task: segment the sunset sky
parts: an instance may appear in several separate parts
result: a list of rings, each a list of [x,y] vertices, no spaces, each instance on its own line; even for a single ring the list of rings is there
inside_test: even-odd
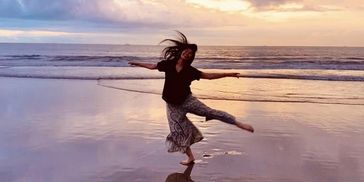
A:
[[[317,46],[364,46],[364,4],[362,0],[225,0],[79,0],[0,0],[0,42],[88,43],[113,44],[147,44],[156,45],[161,40],[174,35],[173,30],[179,30],[185,33],[191,41],[200,45],[233,45],[258,46],[262,45],[273,46]]]

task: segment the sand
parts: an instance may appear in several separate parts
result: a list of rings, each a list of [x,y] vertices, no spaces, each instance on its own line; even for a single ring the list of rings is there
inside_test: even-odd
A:
[[[164,142],[169,130],[165,114],[165,104],[159,95],[123,91],[98,86],[96,81],[87,80],[38,79],[18,78],[0,78],[0,181],[30,181],[45,182],[54,181],[58,182],[107,181],[144,181],[149,182],[181,179],[186,168],[178,163],[186,157],[178,153],[167,153]],[[364,105],[348,105],[304,103],[254,102],[214,100],[201,100],[211,107],[228,111],[240,120],[253,125],[257,131],[252,134],[215,120],[203,123],[204,118],[188,115],[204,135],[205,139],[192,147],[197,159],[190,176],[193,181],[321,181],[346,181],[355,182],[364,180]]]

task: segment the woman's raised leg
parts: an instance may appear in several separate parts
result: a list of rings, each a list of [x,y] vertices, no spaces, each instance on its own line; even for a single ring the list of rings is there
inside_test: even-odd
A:
[[[247,124],[244,124],[238,121],[236,121],[235,117],[228,113],[227,112],[214,109],[210,108],[193,96],[189,96],[186,100],[187,101],[183,104],[183,108],[188,112],[200,116],[206,117],[206,120],[216,119],[222,121],[226,123],[235,125],[240,128],[251,132],[255,132],[252,126]]]

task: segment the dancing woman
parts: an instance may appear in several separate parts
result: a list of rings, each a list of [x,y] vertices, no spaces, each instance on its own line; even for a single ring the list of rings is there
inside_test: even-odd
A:
[[[166,39],[161,42],[171,42],[173,45],[166,47],[163,51],[163,60],[155,64],[151,63],[129,62],[130,65],[147,68],[152,70],[157,69],[162,72],[165,72],[165,79],[162,97],[166,104],[168,121],[170,129],[170,134],[166,137],[166,142],[168,146],[168,152],[176,152],[178,151],[186,154],[188,159],[180,162],[181,164],[186,165],[193,163],[195,159],[191,150],[190,146],[195,143],[201,141],[203,138],[202,134],[186,116],[187,113],[190,113],[205,117],[207,121],[213,119],[219,120],[236,126],[246,131],[254,132],[253,126],[236,121],[235,117],[226,112],[210,108],[193,96],[190,87],[191,82],[195,80],[206,79],[216,79],[226,77],[238,77],[238,73],[209,73],[203,72],[191,66],[197,51],[197,45],[188,43],[187,39],[184,34],[178,32],[180,36],[179,40]]]

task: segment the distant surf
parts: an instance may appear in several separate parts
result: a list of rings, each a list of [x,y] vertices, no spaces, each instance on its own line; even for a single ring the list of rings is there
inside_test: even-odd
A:
[[[253,57],[249,56],[237,57],[208,57],[198,56],[193,64],[198,68],[211,69],[319,69],[326,70],[330,69],[335,70],[364,70],[364,57],[341,57],[337,58],[333,57],[307,56],[265,56]],[[89,66],[106,67],[128,67],[128,61],[156,62],[161,58],[157,56],[153,56],[145,57],[136,55],[134,56],[88,56],[78,55],[74,56],[56,55],[39,55],[0,55],[0,65],[3,66],[72,66],[85,67]]]
[[[356,105],[364,105],[364,99],[361,94],[364,90],[364,48],[356,47],[271,47],[267,46],[259,47],[219,46],[200,46],[193,66],[205,72],[239,72],[242,79],[228,78],[211,82],[200,82],[193,89],[197,96],[204,99],[261,102],[277,102],[310,103]],[[61,79],[97,80],[100,86],[127,91],[159,95],[163,86],[164,73],[154,70],[132,67],[127,63],[130,61],[135,61],[151,63],[156,63],[161,60],[160,55],[163,46],[125,45],[49,44],[8,44],[0,43],[0,77]]]
[[[74,79],[89,80],[108,79],[112,80],[119,79],[119,80],[126,79],[163,79],[164,77],[163,73],[140,68],[130,67],[105,67],[63,66],[17,66],[13,67],[5,66],[0,68],[0,77],[36,78],[61,79]],[[228,69],[227,72],[236,72],[240,73],[239,77],[250,78],[281,79],[292,79],[315,80],[340,81],[364,81],[364,71],[356,70],[340,70],[342,71],[324,70],[278,69],[260,69],[256,70],[240,69]],[[202,71],[209,72],[216,72],[223,71],[220,69],[201,69]]]
[[[274,47],[267,46],[257,47],[232,46],[200,46],[194,64],[197,68],[212,69],[307,69],[330,70],[364,70],[364,48],[356,47]],[[160,60],[162,46],[124,45],[98,45],[76,44],[22,44],[0,43],[0,66],[75,66],[118,67],[128,67],[127,62],[133,60],[148,62],[156,62]]]

